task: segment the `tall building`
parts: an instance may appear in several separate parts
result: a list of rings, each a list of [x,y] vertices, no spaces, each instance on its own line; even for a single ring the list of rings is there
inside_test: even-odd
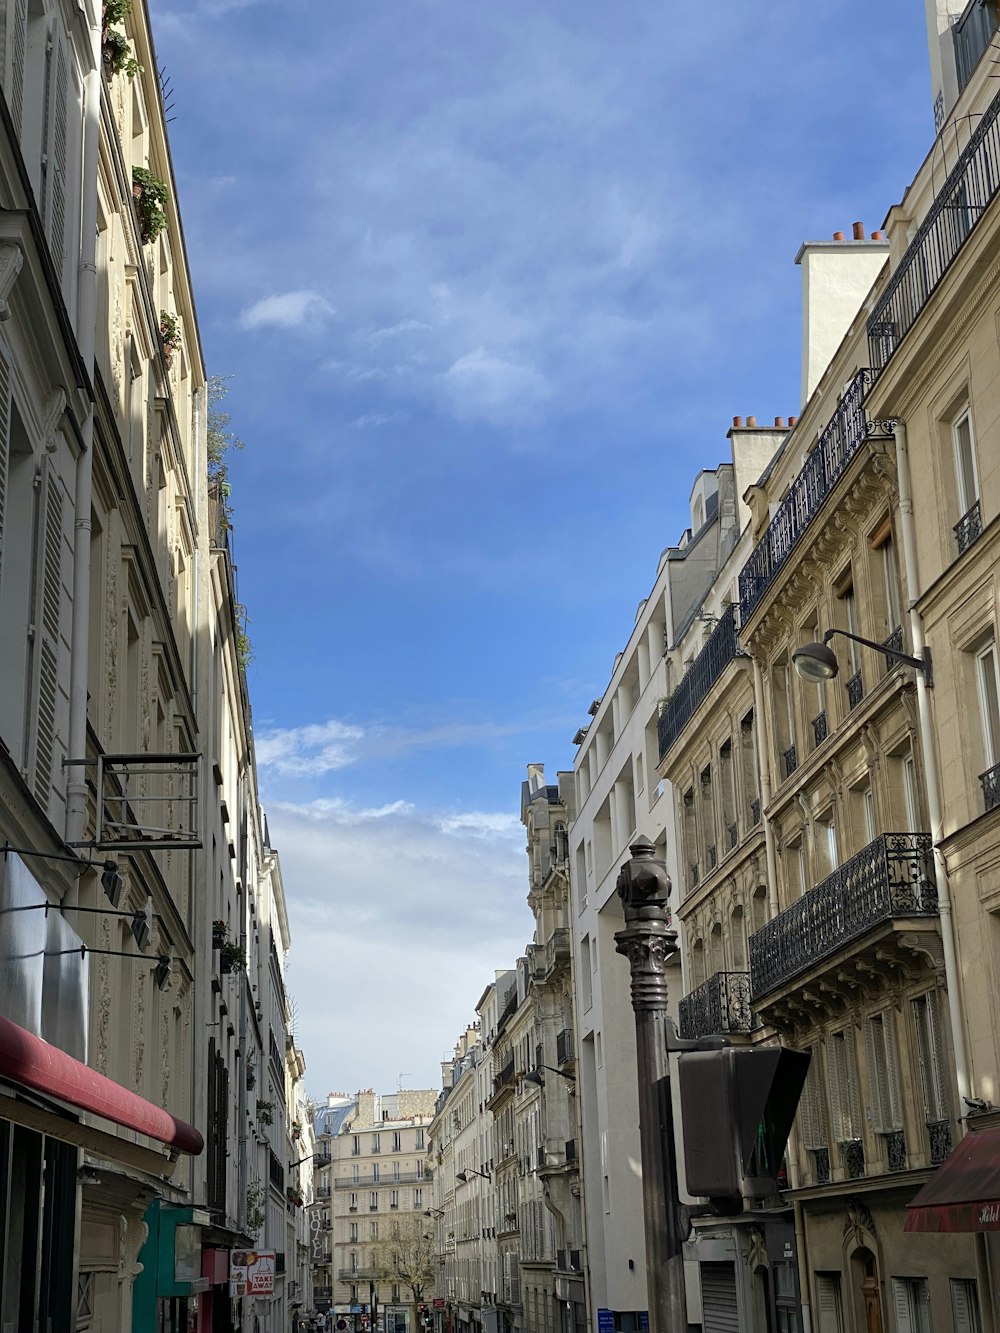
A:
[[[420,1304],[429,1304],[435,1294],[437,1270],[432,1229],[428,1216],[433,1175],[429,1154],[429,1131],[437,1094],[432,1090],[406,1090],[380,1095],[368,1089],[349,1099],[332,1093],[326,1106],[317,1109],[313,1127],[320,1155],[314,1179],[315,1205],[321,1219],[312,1235],[330,1236],[330,1244],[319,1249],[325,1262],[312,1264],[316,1305],[339,1314],[363,1314],[370,1322],[373,1304],[383,1333],[412,1333]]]

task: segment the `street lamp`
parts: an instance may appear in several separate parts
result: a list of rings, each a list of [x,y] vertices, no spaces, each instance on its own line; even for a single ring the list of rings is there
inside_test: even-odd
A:
[[[576,1081],[575,1076],[553,1067],[543,1064],[524,1074],[523,1081],[542,1086],[546,1083],[542,1071],[553,1073],[575,1085]]]
[[[923,673],[927,687],[933,684],[930,650],[925,645],[920,658],[909,655],[888,646],[840,629],[833,628],[826,631],[821,642],[808,643],[797,648],[792,654],[792,662],[799,676],[812,683],[818,683],[835,678],[839,671],[839,663],[835,654],[828,645],[833,635],[839,635],[883,654],[888,661],[908,665]]]
[[[616,886],[624,908],[625,929],[615,934],[616,950],[628,958],[631,970],[631,997],[635,1020],[643,1200],[650,1333],[674,1333],[687,1327],[682,1245],[684,1241],[673,1131],[668,1042],[671,1032],[667,1009],[668,993],[666,967],[677,951],[677,934],[672,926],[668,904],[671,882],[664,862],[656,858],[654,845],[641,834],[630,847],[631,857],[621,868]]]
[[[487,1172],[482,1171],[476,1168],[460,1171],[456,1173],[456,1179],[464,1184],[468,1182],[470,1175],[475,1174],[487,1180],[491,1180],[491,1175]]]

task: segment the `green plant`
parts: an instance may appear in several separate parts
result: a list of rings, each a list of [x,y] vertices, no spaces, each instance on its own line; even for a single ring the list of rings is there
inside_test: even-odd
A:
[[[219,948],[220,960],[220,971],[224,974],[246,969],[246,960],[243,950],[237,942],[231,940],[227,937],[221,944]]]
[[[104,0],[102,8],[102,24],[106,27],[111,24],[120,23],[130,16],[133,8],[132,0]]]
[[[265,1212],[264,1207],[266,1192],[262,1182],[255,1180],[248,1183],[246,1195],[246,1223],[248,1231],[255,1234],[265,1220]]]
[[[229,390],[230,375],[211,375],[207,382],[207,447],[209,480],[224,483],[228,480],[227,454],[231,451],[244,449],[244,443],[230,427],[231,416],[221,406]]]
[[[236,644],[239,661],[242,668],[245,673],[253,658],[253,647],[246,627],[249,622],[246,606],[238,603],[236,607]]]
[[[181,340],[180,321],[177,315],[162,309],[160,315],[160,335],[165,348],[175,351],[180,345]]]
[[[102,34],[102,57],[109,74],[116,75],[124,72],[130,80],[143,71],[143,67],[136,58],[126,34],[116,29],[105,29]]]
[[[257,1118],[262,1125],[269,1126],[273,1124],[274,1114],[274,1102],[267,1100],[258,1100],[256,1110]]]
[[[132,168],[133,196],[139,221],[141,237],[144,244],[151,244],[167,226],[166,204],[169,198],[169,191],[166,183],[151,173],[148,169],[136,166]]]

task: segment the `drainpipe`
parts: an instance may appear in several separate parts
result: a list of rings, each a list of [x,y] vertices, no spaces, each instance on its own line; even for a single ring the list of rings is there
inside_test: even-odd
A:
[[[87,693],[88,689],[93,461],[94,405],[93,401],[81,428],[81,448],[76,467],[75,492],[74,554],[68,749],[67,786],[66,841],[71,844],[82,842],[88,798],[85,761],[87,750]],[[81,237],[81,255],[78,270],[76,335],[80,354],[89,376],[93,378],[97,303],[97,184],[100,126],[101,88],[101,29],[99,17],[90,26],[92,56],[84,87],[85,114],[84,119]]]
[[[753,657],[754,706],[756,722],[756,748],[762,823],[764,829],[768,890],[769,917],[773,919],[779,914],[778,883],[774,837],[767,811],[771,800],[771,786],[764,731],[764,697],[762,668],[758,660]]]
[[[940,846],[943,835],[942,809],[931,703],[925,672],[915,672],[919,731],[925,774],[925,780],[938,898],[939,914],[948,1000],[948,1012],[955,1062],[957,1088],[960,1099],[972,1096],[968,1067],[966,1039],[961,1003],[960,975],[955,944],[952,906],[946,861]],[[897,421],[894,427],[898,481],[900,526],[907,586],[912,655],[922,657],[925,644],[921,614],[917,608],[919,590],[910,470],[905,423]]]

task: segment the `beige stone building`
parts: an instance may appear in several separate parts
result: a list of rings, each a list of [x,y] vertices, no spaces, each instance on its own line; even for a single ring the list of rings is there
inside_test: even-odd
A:
[[[429,1152],[429,1130],[437,1095],[433,1090],[403,1090],[382,1096],[368,1089],[351,1098],[331,1093],[326,1107],[317,1108],[314,1128],[319,1155],[314,1176],[315,1205],[321,1220],[312,1233],[314,1299],[318,1309],[332,1309],[339,1314],[364,1313],[370,1321],[372,1302],[377,1302],[379,1327],[386,1333],[407,1333],[412,1330],[417,1305],[433,1300],[436,1273],[432,1229],[428,1216],[433,1176]],[[394,1263],[393,1254],[402,1252],[402,1262]]]

